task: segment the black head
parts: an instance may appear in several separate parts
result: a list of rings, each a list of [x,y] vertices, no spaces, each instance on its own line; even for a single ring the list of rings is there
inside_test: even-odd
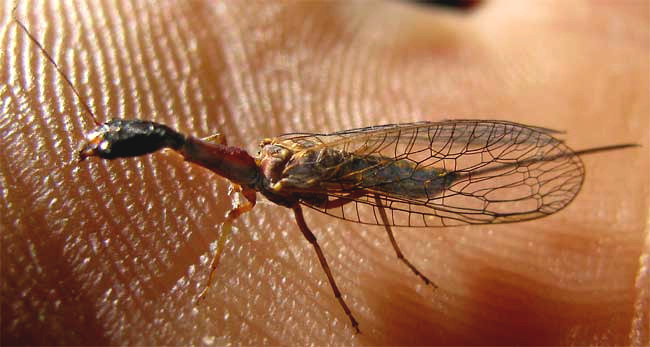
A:
[[[88,157],[95,156],[105,159],[110,159],[139,156],[146,154],[151,153],[163,148],[179,149],[185,142],[185,137],[167,126],[148,121],[138,120],[133,120],[113,119],[101,125],[86,136],[87,140],[82,146],[78,154],[79,160],[81,161]]]

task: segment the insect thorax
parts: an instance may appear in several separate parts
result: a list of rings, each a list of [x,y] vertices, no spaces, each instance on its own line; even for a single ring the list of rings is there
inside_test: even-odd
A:
[[[416,162],[405,159],[398,159],[377,155],[361,155],[325,146],[316,146],[295,150],[291,142],[270,143],[263,146],[257,160],[264,179],[263,190],[267,190],[279,195],[300,198],[314,195],[319,198],[325,194],[339,192],[351,192],[357,190],[364,190],[383,193],[390,196],[431,197],[437,195],[454,181],[455,175],[437,167],[421,167]]]

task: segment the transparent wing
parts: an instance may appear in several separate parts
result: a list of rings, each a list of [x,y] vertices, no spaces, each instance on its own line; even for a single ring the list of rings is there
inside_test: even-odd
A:
[[[422,227],[516,222],[538,218],[554,213],[568,205],[579,191],[584,177],[584,167],[579,157],[563,143],[552,136],[553,130],[501,121],[452,120],[435,123],[424,122],[363,128],[328,134],[290,134],[282,136],[273,141],[293,150],[294,156],[283,174],[283,187],[297,193],[302,203],[323,213],[347,220],[367,224],[382,224],[375,197],[379,195],[381,204],[387,211],[390,224],[394,226]]]

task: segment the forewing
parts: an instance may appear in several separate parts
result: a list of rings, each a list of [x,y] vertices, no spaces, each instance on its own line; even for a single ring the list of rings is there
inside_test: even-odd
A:
[[[539,218],[556,212],[570,203],[580,189],[584,175],[584,167],[578,156],[562,142],[552,136],[553,130],[501,121],[454,120],[434,123],[422,122],[355,129],[329,134],[289,134],[277,140],[293,142],[298,150],[312,150],[316,147],[335,149],[358,161],[366,157],[376,171],[377,166],[392,167],[399,161],[400,171],[393,176],[400,184],[388,183],[384,181],[361,179],[352,186],[341,183],[343,179],[360,176],[356,171],[321,182],[321,186],[346,188],[342,189],[331,188],[317,193],[327,194],[332,203],[325,205],[306,201],[302,203],[319,211],[346,220],[367,224],[384,224],[380,216],[375,196],[379,195],[381,204],[387,211],[389,225],[398,226],[423,227],[514,222]],[[402,188],[425,185],[425,189]],[[422,172],[429,173],[429,177],[422,177]]]

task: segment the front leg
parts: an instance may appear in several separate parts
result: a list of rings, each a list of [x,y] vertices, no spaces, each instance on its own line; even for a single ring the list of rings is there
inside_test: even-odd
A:
[[[225,242],[232,229],[232,225],[233,221],[245,213],[251,210],[255,206],[256,200],[256,194],[255,190],[245,189],[241,192],[247,201],[242,205],[236,207],[226,213],[226,218],[222,225],[222,232],[218,240],[217,249],[210,265],[210,271],[205,288],[199,295],[197,301],[198,302],[205,299],[208,291],[214,282],[214,279],[221,255],[222,255]],[[242,189],[237,187],[236,185],[235,190]]]

